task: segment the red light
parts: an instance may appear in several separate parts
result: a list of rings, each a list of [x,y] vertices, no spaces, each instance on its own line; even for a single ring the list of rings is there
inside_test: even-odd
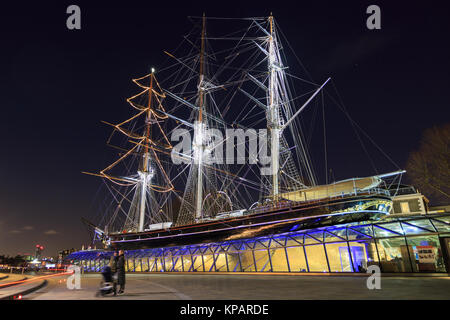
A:
[[[45,248],[42,246],[40,246],[40,249],[43,250]]]
[[[39,248],[41,246],[37,244],[36,247]]]
[[[18,298],[20,301],[22,299],[22,295],[19,295]]]

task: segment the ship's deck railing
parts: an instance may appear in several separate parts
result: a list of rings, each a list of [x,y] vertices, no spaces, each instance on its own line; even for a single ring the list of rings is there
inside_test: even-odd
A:
[[[391,197],[392,196],[397,196],[411,194],[416,194],[417,192],[415,188],[411,186],[407,187],[406,187],[390,190]]]
[[[310,200],[294,201],[286,199],[282,199],[274,204],[274,202],[264,205],[255,208],[247,211],[247,214],[263,213],[268,211],[284,209],[289,209],[297,205],[318,203],[324,200],[331,200],[342,199],[350,196],[365,195],[380,195],[391,196],[388,190],[380,188],[375,188],[367,189],[363,190],[355,188],[352,192],[341,192],[331,193],[326,196],[321,197],[315,196],[310,196]]]

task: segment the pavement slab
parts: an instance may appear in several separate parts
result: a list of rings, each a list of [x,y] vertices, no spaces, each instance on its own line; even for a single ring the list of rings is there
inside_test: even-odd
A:
[[[268,275],[204,275],[168,274],[127,274],[125,291],[124,295],[100,297],[96,296],[101,280],[101,274],[85,274],[81,277],[81,290],[69,290],[66,285],[65,278],[50,279],[47,286],[25,297],[25,299],[52,300],[89,300],[93,299],[144,300],[218,300],[222,299],[239,300],[309,300],[313,299],[378,300],[441,299],[450,300],[450,277],[381,277],[381,290],[369,290],[366,285],[367,277],[345,276],[300,276]]]

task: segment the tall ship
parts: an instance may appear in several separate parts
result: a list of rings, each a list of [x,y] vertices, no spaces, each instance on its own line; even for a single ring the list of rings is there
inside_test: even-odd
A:
[[[119,154],[111,164],[98,172],[89,174],[102,178],[110,197],[100,212],[100,219],[94,223],[84,220],[95,232],[96,238],[108,249],[144,249],[239,239],[349,222],[375,220],[389,214],[392,204],[389,189],[404,171],[399,170],[388,173],[358,178],[351,178],[330,183],[327,175],[325,183],[320,184],[314,172],[301,123],[302,114],[311,104],[324,102],[325,90],[331,78],[319,84],[296,75],[286,64],[285,50],[288,46],[279,30],[273,16],[239,19],[202,17],[191,17],[195,27],[184,38],[183,43],[173,52],[165,51],[169,63],[158,70],[152,69],[148,74],[132,80],[140,90],[127,100],[132,110],[129,118],[118,123],[104,122],[113,128],[108,144]],[[217,22],[237,27],[224,34],[209,33],[209,25]]]

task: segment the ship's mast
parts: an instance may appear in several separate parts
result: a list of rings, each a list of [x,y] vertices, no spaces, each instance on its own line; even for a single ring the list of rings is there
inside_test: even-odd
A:
[[[117,203],[115,210],[114,217],[109,223],[108,227],[115,228],[119,227],[119,232],[143,232],[146,223],[166,222],[169,218],[161,209],[168,202],[170,192],[175,189],[157,153],[167,154],[172,146],[160,123],[167,118],[162,101],[166,97],[154,74],[155,70],[152,68],[150,73],[142,77],[131,80],[143,90],[126,100],[137,112],[131,117],[117,124],[103,122],[111,126],[118,132],[127,137],[127,142],[133,146],[129,148],[114,145],[111,141],[112,135],[108,141],[109,145],[121,150],[120,157],[97,174],[86,172],[84,173],[101,177],[110,183],[119,186],[123,190],[118,190],[113,185],[110,189]],[[119,211],[126,215],[124,222],[114,224],[116,215]],[[120,174],[122,168],[126,170],[126,175]],[[151,126],[157,125],[156,131]],[[143,127],[140,121],[145,121]],[[139,132],[134,131],[135,127]]]
[[[144,225],[146,204],[147,192],[147,183],[148,179],[151,179],[152,175],[150,164],[150,160],[149,147],[151,131],[151,117],[153,81],[153,67],[150,76],[150,82],[148,104],[148,109],[146,121],[146,133],[144,143],[144,151],[143,158],[142,171],[138,171],[141,182],[140,206],[139,219],[138,231],[140,232],[144,231]]]
[[[277,79],[276,66],[275,62],[277,61],[274,34],[273,17],[272,14],[269,18],[270,27],[269,46],[269,61],[268,66],[270,75],[269,80],[269,111],[268,109],[269,116],[268,127],[270,131],[271,143],[271,156],[272,178],[272,193],[273,201],[277,201],[279,190],[278,172],[279,170],[279,133],[280,127],[279,110],[279,106],[277,92]]]
[[[204,130],[203,110],[204,106],[204,90],[203,86],[204,70],[204,61],[205,39],[205,20],[206,22],[205,14],[203,14],[202,28],[201,39],[201,47],[199,61],[199,77],[198,92],[199,96],[198,99],[199,103],[198,108],[199,108],[197,121],[194,128],[194,159],[197,166],[197,180],[196,203],[195,209],[196,211],[196,219],[202,218],[203,177],[202,176],[202,161],[204,150],[203,140]]]

